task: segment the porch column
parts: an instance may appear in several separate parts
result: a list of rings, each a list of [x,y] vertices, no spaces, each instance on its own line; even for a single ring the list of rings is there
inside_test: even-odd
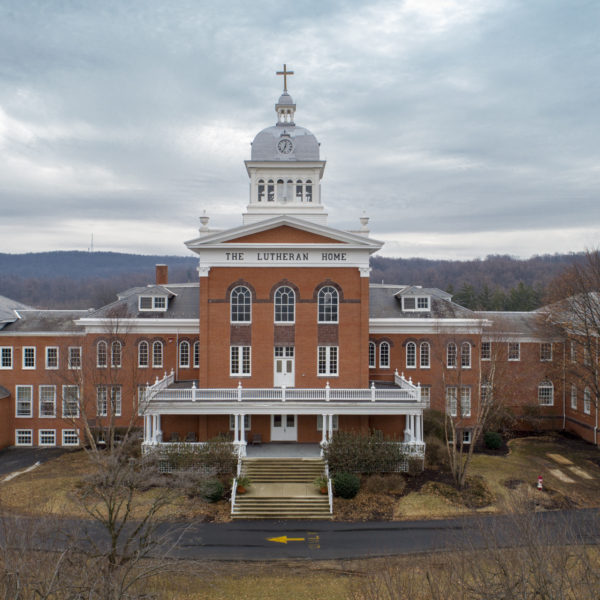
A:
[[[234,444],[237,444],[239,440],[239,427],[238,414],[234,414]]]
[[[246,443],[245,436],[245,427],[244,425],[245,417],[244,413],[239,416],[240,420],[240,441],[241,445]]]
[[[161,420],[161,415],[157,413],[156,418],[156,428],[155,437],[157,442],[161,442],[163,441],[162,437]]]
[[[326,441],[326,437],[327,429],[326,425],[327,423],[327,416],[326,414],[322,414],[322,439],[321,444],[324,445]]]
[[[410,420],[410,415],[408,414],[406,415],[405,416],[405,421],[404,438],[404,442],[409,442],[411,441]]]
[[[144,415],[144,440],[146,443],[150,442],[151,438],[151,418],[148,414]]]
[[[151,440],[154,445],[157,441],[156,435],[157,433],[157,415],[153,414],[152,417],[152,433]]]
[[[333,433],[333,415],[331,414],[329,415],[328,432],[328,439],[331,440]]]
[[[417,438],[418,442],[423,442],[423,416],[422,414],[417,416]]]

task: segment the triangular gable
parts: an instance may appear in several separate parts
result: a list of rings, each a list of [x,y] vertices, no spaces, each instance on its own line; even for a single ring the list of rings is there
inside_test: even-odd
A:
[[[225,241],[224,243],[232,243],[269,244],[273,243],[280,244],[300,244],[323,243],[327,244],[336,243],[345,243],[340,240],[317,234],[286,225],[282,225],[271,229],[239,237]]]

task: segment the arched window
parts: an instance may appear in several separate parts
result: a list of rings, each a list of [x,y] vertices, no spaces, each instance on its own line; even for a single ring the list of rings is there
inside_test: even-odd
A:
[[[181,341],[179,347],[179,368],[189,368],[190,364],[190,344],[186,341]]]
[[[277,289],[275,293],[275,322],[282,323],[282,322],[289,323],[293,323],[295,319],[295,294],[291,287],[283,286]]]
[[[274,201],[275,195],[275,189],[273,180],[269,180],[267,186],[267,201],[272,202]]]
[[[112,367],[116,367],[117,368],[121,367],[121,354],[122,346],[120,341],[113,341],[111,345],[111,363]]]
[[[390,364],[390,347],[389,343],[384,341],[380,345],[380,368],[389,368]]]
[[[334,323],[338,323],[338,292],[333,286],[325,286],[320,289],[318,295],[318,322],[323,323],[327,322]]]
[[[308,202],[312,202],[312,181],[307,179],[305,187],[305,201]]]
[[[97,344],[97,367],[107,367],[107,360],[108,362],[107,353],[107,343],[104,341],[99,341]]]
[[[195,367],[199,367],[199,343],[200,342],[196,341],[193,346],[193,366]]]
[[[251,322],[251,294],[249,289],[244,286],[237,286],[231,291],[230,300],[230,304],[231,322],[235,322],[238,323],[243,322],[247,323]]]
[[[368,361],[369,359],[369,368],[375,368],[376,366],[376,346],[374,342],[369,342]]]
[[[295,192],[297,202],[302,202],[303,196],[303,184],[302,180],[297,180],[296,183],[296,194]]]
[[[265,200],[265,187],[264,180],[258,180],[257,197],[258,202],[261,202]]]
[[[413,341],[406,344],[406,368],[416,368],[416,345]]]
[[[551,381],[547,380],[543,380],[538,386],[538,401],[540,405],[547,406],[552,406],[554,401],[554,387]]]
[[[583,410],[585,414],[591,414],[591,391],[589,387],[586,387],[584,391],[583,402]]]
[[[147,341],[141,341],[138,346],[138,366],[143,368],[149,366],[149,345]]]
[[[468,342],[463,342],[461,345],[461,367],[466,369],[471,368],[471,344]]]
[[[278,179],[280,180],[277,180],[277,184],[276,197],[278,201],[282,201],[284,197],[285,193],[284,192],[284,182],[282,179]]]
[[[430,344],[427,342],[422,342],[420,345],[420,368],[430,368]]]
[[[457,364],[457,347],[454,342],[450,342],[447,346],[447,368],[456,368]]]
[[[152,346],[152,362],[154,368],[163,367],[163,344],[159,341],[155,341]]]
[[[285,197],[287,201],[293,201],[294,199],[294,184],[293,180],[287,180],[286,183],[285,193]]]

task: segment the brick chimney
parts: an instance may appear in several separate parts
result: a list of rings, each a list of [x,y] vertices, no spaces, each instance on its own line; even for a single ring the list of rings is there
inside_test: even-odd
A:
[[[168,266],[164,264],[157,264],[155,268],[156,276],[156,285],[168,285]]]

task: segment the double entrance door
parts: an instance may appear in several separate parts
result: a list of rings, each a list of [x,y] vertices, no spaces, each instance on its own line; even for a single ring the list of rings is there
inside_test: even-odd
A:
[[[298,434],[297,415],[289,415],[273,414],[271,417],[271,441],[297,441]]]
[[[294,346],[275,346],[274,351],[274,387],[294,387],[295,383],[295,367]],[[271,417],[271,441],[297,441],[297,430],[298,428],[296,415],[289,415],[273,414]]]

